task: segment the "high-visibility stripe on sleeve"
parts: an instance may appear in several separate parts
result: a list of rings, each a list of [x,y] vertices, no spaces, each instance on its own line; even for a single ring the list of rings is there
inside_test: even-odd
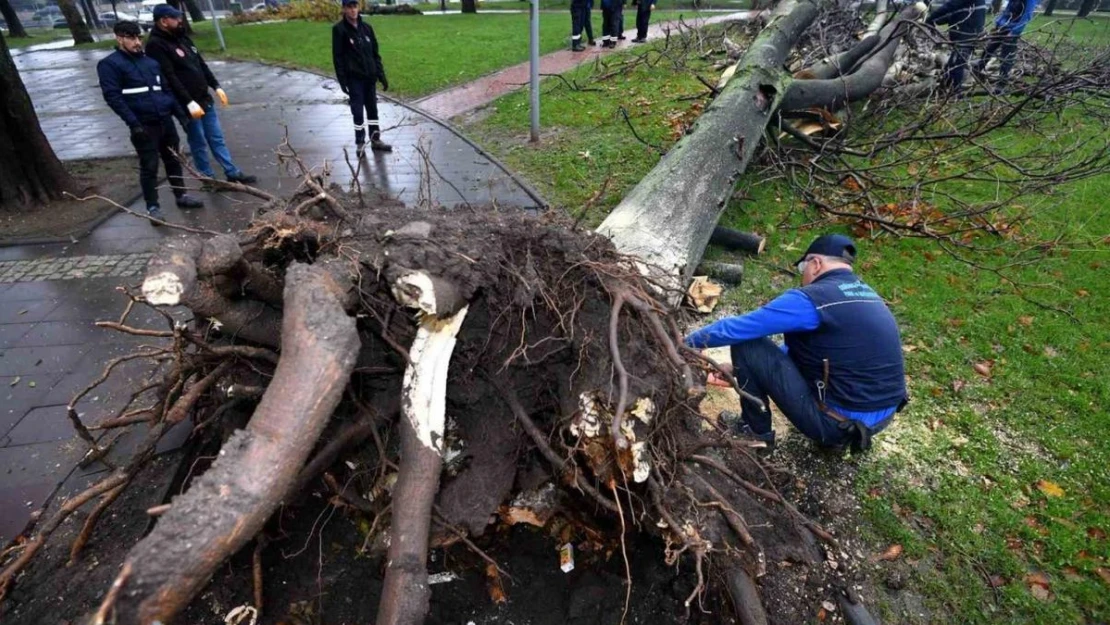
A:
[[[160,91],[162,90],[160,86],[155,86],[151,87],[142,87],[122,89],[121,93],[125,95],[144,93],[151,91]]]

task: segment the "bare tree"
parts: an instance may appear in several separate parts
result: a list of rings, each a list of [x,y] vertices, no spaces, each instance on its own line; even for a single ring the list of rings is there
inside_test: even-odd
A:
[[[94,40],[88,26],[83,19],[79,10],[73,0],[58,0],[58,5],[68,25],[75,44],[92,43]]]
[[[9,0],[0,0],[0,15],[2,15],[8,25],[10,37],[15,38],[26,38],[28,36],[16,12],[13,8]]]
[[[1088,16],[1099,4],[1099,0],[1082,0],[1077,13],[1077,17],[1084,18]]]
[[[56,156],[40,127],[33,105],[2,35],[0,35],[0,209],[23,207],[60,198],[64,192],[74,189],[74,182]]]
[[[461,13],[477,13],[477,0],[461,0]]]

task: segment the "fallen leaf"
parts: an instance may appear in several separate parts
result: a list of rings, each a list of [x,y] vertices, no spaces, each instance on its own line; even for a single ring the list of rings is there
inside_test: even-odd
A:
[[[1029,327],[1033,324],[1034,318],[1033,316],[1019,316],[1018,321],[1022,326]]]
[[[1091,294],[1085,289],[1079,289],[1076,291],[1076,295],[1082,298],[1088,297]]]
[[[17,384],[18,384],[21,379],[21,376],[17,376],[10,382],[9,386],[13,386],[13,387]]]
[[[1005,585],[1007,582],[1006,578],[999,575],[989,575],[989,584],[991,588],[997,588]]]
[[[1089,538],[1096,540],[1105,540],[1107,537],[1107,533],[1103,529],[1096,527],[1091,527],[1087,529],[1087,534]]]
[[[823,622],[827,619],[827,614],[824,608],[820,608],[817,614],[817,619],[819,622]]]
[[[1039,480],[1036,484],[1037,489],[1049,497],[1062,497],[1065,495],[1065,491],[1057,484],[1053,482],[1045,480]]]
[[[1047,588],[1038,585],[1030,586],[1030,593],[1037,599],[1041,601],[1049,601],[1052,597],[1051,591]]]
[[[885,561],[893,561],[900,557],[903,552],[903,548],[901,544],[893,544],[878,556],[878,560]]]
[[[31,388],[35,388],[37,385],[37,383],[33,380],[28,382],[28,386]]]
[[[1078,582],[1083,580],[1083,578],[1078,571],[1078,570],[1073,567],[1063,567],[1062,572],[1063,576],[1068,580],[1074,582]]]
[[[989,361],[984,361],[973,364],[973,367],[976,373],[984,377],[990,378],[992,374],[992,363]]]
[[[1110,585],[1110,570],[1105,568],[1099,567],[1095,569],[1095,570],[1099,577],[1108,585]]]
[[[1054,358],[1059,355],[1058,351],[1054,348],[1046,345],[1044,348],[1044,355],[1049,358]]]
[[[952,382],[952,389],[954,393],[958,393],[966,386],[966,382],[961,379],[957,379]]]

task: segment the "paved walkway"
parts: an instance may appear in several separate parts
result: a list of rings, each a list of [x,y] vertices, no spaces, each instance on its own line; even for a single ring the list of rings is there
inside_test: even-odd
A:
[[[474,81],[415,100],[414,105],[438,118],[447,119],[475,110],[508,93],[526,87],[530,79],[530,64],[526,62],[499,71]],[[550,53],[540,57],[540,74],[560,74],[582,64],[594,61],[596,57],[618,52],[635,45],[630,42],[636,35],[636,28],[630,28],[623,33],[627,38],[614,49],[604,49],[599,46],[589,47],[583,52],[573,52],[568,49]],[[688,25],[702,26],[722,22],[748,19],[758,12],[742,11],[704,17],[700,14],[684,21]],[[651,23],[648,34],[648,40],[660,39],[666,36],[668,28],[677,28],[678,21]],[[629,11],[626,7],[626,23],[635,21],[635,11]],[[569,23],[569,14],[566,18]]]
[[[0,546],[17,535],[33,512],[59,493],[72,492],[108,466],[98,463],[82,469],[77,465],[87,447],[75,438],[65,407],[74,395],[97,377],[108,361],[151,341],[95,328],[94,321],[118,318],[127,300],[115,289],[137,282],[152,251],[163,238],[177,232],[152,228],[146,220],[119,213],[78,242],[0,248]],[[259,176],[261,188],[289,193],[299,181],[278,169],[273,152],[286,134],[307,164],[317,166],[328,160],[334,183],[347,186],[353,178],[343,158],[343,148],[353,144],[350,114],[334,81],[320,76],[251,63],[213,62],[212,67],[234,103],[219,113],[238,166]],[[412,205],[423,195],[444,205],[497,203],[501,205],[535,206],[536,202],[512,177],[453,131],[423,113],[385,101],[379,107],[386,139],[394,145],[393,153],[368,155],[360,167],[361,185],[376,187]],[[63,160],[134,155],[125,126],[105,106],[96,83],[95,64],[107,52],[63,50],[16,53],[15,59],[51,144]],[[172,195],[163,187],[161,205],[171,220],[218,231],[237,230],[248,222],[257,203],[244,196],[203,194],[207,208],[183,213],[173,207]],[[127,365],[105,386],[90,394],[76,407],[84,422],[91,425],[116,412],[128,399],[129,392],[153,374],[146,365]],[[138,324],[162,329],[164,323],[145,311],[137,319]],[[422,189],[424,155],[434,167],[429,188]],[[189,434],[183,427],[162,446],[168,450]],[[123,458],[127,444],[116,455]]]

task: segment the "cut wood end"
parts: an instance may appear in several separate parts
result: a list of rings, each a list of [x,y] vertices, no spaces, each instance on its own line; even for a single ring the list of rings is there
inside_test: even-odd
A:
[[[413,272],[404,275],[397,279],[392,287],[394,297],[404,306],[417,309],[434,316],[437,312],[435,290],[431,276],[423,272]]]
[[[184,288],[180,278],[171,272],[163,272],[153,276],[147,277],[142,284],[142,292],[148,302],[154,305],[179,305]]]
[[[469,308],[465,305],[459,312],[446,318],[439,319],[430,314],[423,317],[409,353],[411,363],[406,369],[403,384],[403,410],[421,443],[439,455],[443,454],[444,439],[446,391],[449,361],[456,342],[456,338]]]

